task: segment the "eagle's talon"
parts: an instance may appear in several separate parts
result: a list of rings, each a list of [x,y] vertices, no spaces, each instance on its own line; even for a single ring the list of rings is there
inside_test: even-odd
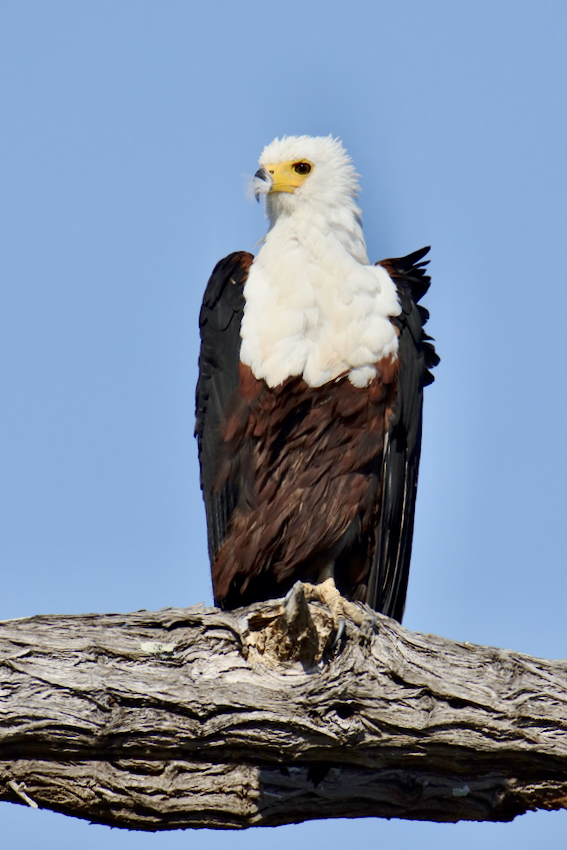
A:
[[[373,636],[379,632],[379,619],[371,614],[367,614],[363,620],[359,627],[360,643],[365,645],[371,643]]]
[[[335,632],[329,636],[329,647],[328,649],[329,655],[334,656],[340,654],[340,652],[346,639],[346,625],[344,617],[339,617],[338,624]]]

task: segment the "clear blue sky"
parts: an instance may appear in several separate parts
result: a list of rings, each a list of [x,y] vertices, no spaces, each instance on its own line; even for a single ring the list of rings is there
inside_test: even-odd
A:
[[[362,177],[365,230],[372,260],[432,245],[431,331],[443,360],[426,398],[425,429],[414,552],[405,625],[414,629],[555,658],[567,656],[565,537],[567,454],[565,450],[567,272],[564,255],[567,227],[567,59],[567,4],[545,0],[398,0],[197,2],[193,0],[1,0],[0,5],[0,242],[0,393],[0,560],[3,572],[0,619],[54,612],[126,611],[211,602],[205,528],[193,431],[199,304],[214,262],[231,250],[252,249],[266,230],[261,208],[245,199],[244,175],[254,173],[261,148],[278,134],[335,134],[342,138]],[[133,834],[0,803],[2,843],[20,850],[83,848],[248,848],[326,845],[329,850],[355,845],[432,849],[561,846],[567,826],[566,813],[531,813],[508,825],[473,824],[443,825],[380,820],[321,822],[264,831]]]

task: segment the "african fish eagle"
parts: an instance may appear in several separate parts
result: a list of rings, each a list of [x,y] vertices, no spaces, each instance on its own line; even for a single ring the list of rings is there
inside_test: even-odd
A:
[[[276,139],[263,150],[253,184],[257,199],[263,196],[270,227],[256,256],[236,251],[217,263],[206,289],[200,315],[201,347],[196,402],[196,425],[215,604],[229,609],[285,595],[298,580],[315,583],[331,580],[346,600],[361,601],[401,622],[404,609],[411,550],[422,425],[422,394],[439,359],[423,328],[429,313],[418,303],[431,283],[424,270],[427,247],[406,257],[369,264],[357,198],[359,186],[353,163],[337,138],[300,136]]]

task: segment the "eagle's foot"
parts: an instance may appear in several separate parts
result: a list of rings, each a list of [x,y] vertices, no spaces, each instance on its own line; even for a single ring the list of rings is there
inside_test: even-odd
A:
[[[316,585],[308,583],[303,584],[306,602],[317,601],[327,606],[333,620],[334,630],[328,644],[328,651],[334,655],[341,647],[346,636],[346,625],[345,618],[349,618],[360,628],[362,641],[366,643],[370,640],[372,635],[377,630],[377,618],[369,614],[358,606],[344,598],[337,589],[333,578],[331,577]]]
[[[340,620],[344,618],[345,615],[360,627],[366,618],[366,614],[358,606],[344,598],[336,587],[333,577],[328,579],[316,585],[308,583],[303,584],[307,601],[318,601],[326,605],[332,615],[335,626],[338,630]]]
[[[300,662],[307,669],[311,669],[325,659],[329,660],[341,651],[346,642],[348,621],[358,626],[358,640],[362,643],[369,642],[373,633],[377,631],[377,618],[368,610],[345,599],[337,589],[330,575],[318,584],[296,582],[287,594],[279,611],[268,615],[257,612],[246,620],[246,628],[243,634],[243,647],[247,658],[253,663],[261,659],[264,663]],[[317,606],[311,606],[309,602],[319,602]]]

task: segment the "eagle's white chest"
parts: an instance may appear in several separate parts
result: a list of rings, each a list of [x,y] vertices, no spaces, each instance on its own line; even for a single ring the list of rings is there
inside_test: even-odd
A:
[[[251,368],[255,376],[274,388],[290,376],[302,376],[309,386],[320,386],[347,373],[352,385],[365,387],[376,375],[375,364],[383,358],[397,356],[398,338],[389,317],[398,316],[401,310],[395,284],[383,268],[361,263],[348,252],[330,227],[308,223],[299,229],[291,219],[275,225],[268,234],[250,269],[244,289],[245,305],[241,329],[242,342],[240,360]]]

